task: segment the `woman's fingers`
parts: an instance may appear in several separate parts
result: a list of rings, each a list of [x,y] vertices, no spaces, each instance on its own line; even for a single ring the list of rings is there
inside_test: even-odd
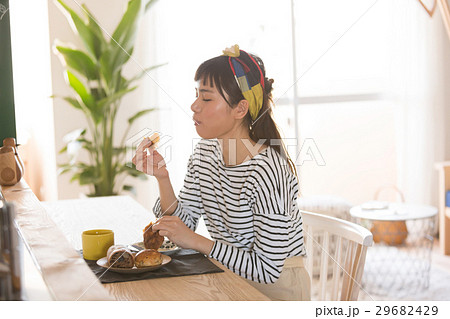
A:
[[[159,230],[160,234],[169,238],[173,242],[180,247],[187,248],[191,248],[195,247],[195,233],[191,229],[187,227],[179,217],[175,216],[163,216],[153,225],[153,230]]]
[[[134,164],[136,165],[136,169],[145,173],[147,164],[146,166],[147,161],[146,156],[147,158],[146,154],[136,154],[135,158],[135,162]]]
[[[167,171],[166,164],[163,157],[156,151],[155,146],[149,139],[144,139],[139,145],[137,149],[136,153],[131,162],[136,166],[136,169],[146,174],[157,177],[162,177],[167,176],[168,172]]]
[[[159,231],[159,234],[168,238],[175,243],[174,236],[176,233],[176,228],[173,221],[169,220],[163,220],[161,219],[165,217],[161,217],[151,228],[155,231]]]
[[[147,156],[147,163],[149,167],[152,166],[153,166],[154,169],[159,169],[166,166],[165,162],[163,158],[156,150],[151,150]]]
[[[150,148],[154,145],[152,145],[152,141],[146,138],[144,138],[144,139],[138,146],[136,150],[136,153],[132,160],[133,163],[135,163],[136,159],[141,155],[146,153],[146,149]]]
[[[172,216],[163,216],[160,218],[153,224],[152,229],[156,229],[158,230],[164,228],[165,224],[166,226],[170,220],[168,217],[174,217]]]
[[[162,236],[168,237],[170,240],[171,234],[169,231],[164,230],[159,230],[159,234]]]
[[[136,152],[143,152],[152,145],[152,141],[150,139],[146,138],[144,138],[142,142],[138,145]]]
[[[133,159],[133,163],[136,165],[136,169],[141,171],[147,174],[153,175],[154,172],[159,169],[165,166],[166,166],[164,161],[161,155],[155,151],[148,154],[145,151],[141,153],[137,153]]]
[[[153,230],[172,231],[176,225],[177,220],[179,220],[179,217],[175,216],[163,216],[156,221],[152,227]]]
[[[141,161],[143,157],[146,153],[146,148],[147,148],[153,143],[147,139],[144,139],[138,146],[136,150],[136,153],[132,160],[132,163],[136,165],[137,165],[137,163]]]

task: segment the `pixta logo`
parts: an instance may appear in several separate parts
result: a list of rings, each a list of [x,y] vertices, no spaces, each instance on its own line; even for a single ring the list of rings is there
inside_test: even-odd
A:
[[[248,155],[244,160],[240,159],[240,162],[244,162],[251,159],[256,155],[261,152],[263,145],[268,145],[274,148],[280,149],[284,146],[291,158],[295,166],[303,166],[306,162],[311,162],[318,166],[325,166],[326,163],[318,146],[313,138],[305,138],[299,151],[297,153],[297,147],[299,140],[295,138],[287,138],[285,139],[260,139],[256,144],[247,139],[242,139],[239,141],[236,139],[218,140],[222,149],[227,149],[227,154],[224,160],[230,165],[236,165],[238,161],[237,157],[238,153],[238,143],[244,146]],[[192,153],[194,152],[197,144],[201,139],[195,137],[192,141]],[[287,165],[287,154],[280,154],[286,160],[283,164]],[[218,161],[222,159],[214,159]]]

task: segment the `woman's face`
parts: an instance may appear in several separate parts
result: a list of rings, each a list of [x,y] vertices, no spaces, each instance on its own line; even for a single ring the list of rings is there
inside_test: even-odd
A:
[[[203,84],[203,79],[201,79],[197,82],[196,93],[196,99],[191,106],[191,109],[194,113],[193,118],[197,133],[204,139],[223,138],[229,136],[236,124],[236,120],[233,114],[233,110],[219,92],[215,86],[209,86],[209,83]]]

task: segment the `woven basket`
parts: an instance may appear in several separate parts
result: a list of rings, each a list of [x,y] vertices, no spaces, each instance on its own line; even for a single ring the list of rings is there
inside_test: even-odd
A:
[[[408,236],[408,232],[407,227],[405,221],[374,221],[370,230],[373,235],[373,239],[375,243],[383,242],[391,246],[397,246],[403,244]],[[403,193],[395,186],[392,185],[379,188],[375,194],[375,200],[378,200],[381,191],[388,189],[393,189],[400,195],[402,203],[406,202],[405,201]]]

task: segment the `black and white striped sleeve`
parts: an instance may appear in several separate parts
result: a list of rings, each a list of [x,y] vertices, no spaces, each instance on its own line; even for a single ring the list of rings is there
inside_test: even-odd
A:
[[[292,183],[292,178],[280,170],[278,172],[275,167],[263,166],[257,173],[251,201],[251,207],[253,215],[253,223],[254,241],[251,250],[240,249],[223,241],[215,241],[210,257],[215,258],[237,274],[247,279],[262,283],[274,283],[280,276],[286,258],[302,253],[303,248],[302,221],[297,207],[292,201],[298,191],[298,183]]]
[[[199,181],[198,177],[196,176],[193,158],[194,155],[191,155],[188,162],[188,166],[183,185],[176,202],[172,203],[177,206],[172,216],[177,216],[191,229],[195,231],[197,227],[199,218],[201,217],[201,208],[202,206],[201,201]],[[157,218],[161,217],[164,213],[161,209],[160,200],[159,196],[153,208],[153,212]]]

